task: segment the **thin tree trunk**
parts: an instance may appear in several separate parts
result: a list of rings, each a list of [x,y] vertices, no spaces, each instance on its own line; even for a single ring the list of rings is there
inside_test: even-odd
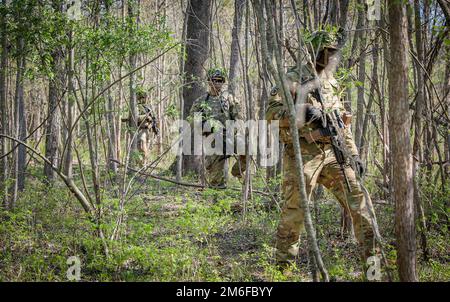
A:
[[[423,105],[425,101],[424,90],[424,78],[423,71],[419,63],[424,65],[424,55],[422,35],[422,30],[420,14],[420,8],[418,3],[414,1],[415,31],[417,58],[420,63],[416,62],[417,86],[417,93],[414,117],[414,131],[413,154],[413,170],[414,192],[414,200],[417,212],[417,217],[419,224],[419,228],[422,252],[425,262],[428,258],[428,253],[426,233],[427,229],[425,215],[420,196],[419,187],[419,178],[418,174],[422,160],[422,148],[421,144],[422,128]]]
[[[369,98],[367,106],[365,116],[364,114],[361,136],[361,142],[360,152],[361,150],[360,157],[364,160],[368,157],[366,156],[368,147],[366,147],[366,143],[369,141],[365,138],[368,131],[369,125],[369,121],[372,115],[372,107],[375,96],[375,92],[378,88],[378,47],[376,42],[372,49],[372,71],[370,89]]]
[[[409,127],[410,123],[408,95],[408,60],[406,14],[404,6],[399,2],[390,2],[388,10],[389,14],[390,52],[389,77],[389,118],[390,142],[393,173],[392,181],[395,206],[395,227],[397,242],[397,262],[400,281],[417,281],[416,264],[415,229],[414,210],[412,160]]]
[[[242,62],[244,69],[243,75],[245,80],[245,95],[247,114],[247,120],[251,120],[253,117],[254,111],[253,113],[252,94],[251,87],[248,73],[249,63],[248,59],[249,53],[249,11],[250,9],[249,2],[246,3],[245,18],[245,35],[244,56],[245,58]],[[247,129],[246,138],[246,165],[245,176],[244,181],[243,194],[242,198],[244,206],[244,215],[246,210],[246,203],[249,198],[251,198],[251,168],[252,158],[250,150],[250,129]]]
[[[25,52],[24,39],[20,37],[17,42],[18,55],[16,61],[17,66],[15,98],[15,125],[16,137],[20,140],[26,140],[26,122],[24,98],[24,84],[25,58]],[[15,159],[14,176],[15,182],[14,182],[12,198],[9,205],[10,208],[14,208],[17,201],[19,191],[23,191],[25,185],[26,153],[26,149],[23,145],[19,144],[15,152],[14,161]]]
[[[347,24],[348,14],[348,9],[350,1],[351,0],[337,0],[338,3],[339,1],[340,14],[338,19],[338,23],[341,28],[346,28]]]
[[[7,35],[7,24],[6,15],[2,14],[1,17],[1,50],[2,48],[1,57],[0,84],[0,118],[1,128],[0,133],[8,134],[7,102],[7,64],[8,60]],[[3,200],[1,202],[6,209],[8,206],[8,187],[7,183],[8,173],[9,168],[8,157],[4,156],[1,160],[0,165],[0,190],[3,194]],[[4,136],[1,139],[1,145],[0,154],[5,155],[7,151],[7,140]],[[7,0],[3,0],[2,4],[5,8],[7,4]]]
[[[52,166],[57,167],[59,163],[58,158],[58,149],[60,137],[60,111],[58,107],[59,99],[59,92],[61,89],[61,49],[56,49],[52,55],[52,66],[54,77],[50,79],[49,83],[48,102],[48,117],[46,129],[45,157],[49,159],[51,164],[45,163],[44,166],[44,174],[48,182],[53,182],[55,175],[55,171],[50,167]]]
[[[178,145],[179,150],[178,150],[176,166],[176,178],[179,183],[182,179],[183,163],[183,157],[182,153],[183,143],[181,140]],[[179,68],[180,78],[183,78],[184,74],[185,62],[184,57],[186,53],[186,44],[181,45],[182,49],[181,51],[182,55],[179,60]],[[179,88],[178,91],[180,114],[180,120],[183,121],[184,119],[184,105],[183,88]],[[186,41],[187,23],[188,19],[187,14],[187,9],[185,12],[183,7],[181,5],[181,10],[182,8],[184,17],[183,19],[183,26],[181,35],[182,41]],[[179,132],[180,136],[183,130],[180,126]]]
[[[64,160],[64,172],[69,179],[72,178],[73,172],[73,163],[72,165],[73,155],[72,147],[73,143],[73,135],[71,130],[73,123],[73,118],[76,100],[75,99],[74,74],[74,48],[72,44],[73,40],[73,32],[72,29],[69,33],[69,42],[70,46],[69,51],[68,74],[68,83],[67,116],[67,130],[66,152]]]
[[[383,140],[383,169],[382,173],[383,177],[383,187],[388,189],[384,191],[384,198],[392,201],[392,184],[391,186],[392,174],[389,144],[390,141],[388,127],[389,129],[389,123],[386,110],[385,94],[387,62],[389,62],[389,55],[388,36],[386,32],[382,30],[383,59],[384,62],[382,70],[381,79],[381,88],[380,86],[381,93],[379,105],[380,109],[380,116]],[[384,17],[379,22],[382,28],[387,26]]]
[[[236,84],[235,82],[239,67],[239,38],[241,29],[242,19],[242,12],[245,1],[243,0],[235,0],[235,9],[232,33],[231,51],[230,56],[229,79],[229,83],[228,88],[230,93],[234,95],[235,93]]]
[[[128,121],[130,130],[128,136],[131,146],[130,151],[132,160],[135,156],[137,151],[137,140],[133,139],[137,130],[138,124],[138,112],[136,92],[136,74],[132,73],[129,78],[129,111],[130,109]],[[128,16],[132,19],[131,26],[136,26],[132,24],[134,23],[138,24],[139,20],[139,5],[140,0],[128,0]],[[135,69],[137,65],[137,54],[131,54],[129,58],[130,71]],[[134,35],[134,30],[133,27],[130,31],[130,35]]]
[[[364,115],[365,99],[364,92],[365,94],[365,78],[366,68],[365,64],[366,58],[365,50],[366,46],[366,34],[364,30],[359,30],[357,34],[359,42],[359,54],[360,56],[358,60],[359,61],[358,68],[358,80],[359,84],[357,88],[357,108],[356,112],[355,133],[355,142],[361,155],[361,145]],[[366,13],[365,9],[361,8],[359,9],[358,18],[357,29],[361,29],[365,27]]]

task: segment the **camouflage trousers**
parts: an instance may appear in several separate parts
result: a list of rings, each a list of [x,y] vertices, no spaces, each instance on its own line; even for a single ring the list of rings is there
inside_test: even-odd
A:
[[[137,148],[139,152],[139,162],[141,166],[146,165],[150,154],[149,153],[150,149],[149,146],[150,138],[150,134],[151,134],[149,129],[140,129],[137,138]]]
[[[337,163],[332,150],[329,148],[315,155],[302,155],[304,168],[304,173],[306,185],[306,192],[310,201],[312,192],[317,183],[322,184],[333,193],[345,211],[349,212],[353,224],[356,238],[362,248],[361,253],[362,257],[367,258],[372,250],[374,243],[374,236],[372,228],[372,221],[368,211],[364,194],[356,177],[354,170],[350,167],[345,167],[345,172],[348,178],[352,191],[348,192],[342,172],[338,163]],[[300,233],[304,232],[304,210],[300,208],[300,202],[299,189],[295,167],[295,159],[292,145],[288,145],[284,153],[282,191],[284,203],[279,224],[277,231],[276,256],[278,262],[284,262],[294,259],[298,252],[299,237]]]
[[[225,179],[225,169],[226,157],[222,155],[209,155],[205,157],[205,162],[206,178],[209,185],[214,186],[223,186],[226,184]]]
[[[211,155],[209,156],[205,156],[205,163],[206,177],[209,184],[213,186],[222,186],[226,185],[226,179],[225,174],[229,172],[225,169],[225,165],[228,157],[221,155]],[[236,156],[236,161],[232,168],[231,173],[234,177],[241,178],[245,172],[246,168],[246,160],[245,156]],[[234,157],[229,157],[230,158]]]

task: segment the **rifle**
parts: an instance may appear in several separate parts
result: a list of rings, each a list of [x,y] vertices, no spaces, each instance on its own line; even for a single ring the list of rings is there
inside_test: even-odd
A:
[[[323,96],[320,89],[320,85],[311,91],[314,96],[319,102],[322,108],[322,115],[321,124],[317,130],[310,134],[310,137],[306,137],[306,140],[310,143],[314,141],[316,137],[329,137],[336,160],[339,165],[345,181],[348,191],[352,192],[348,178],[345,171],[345,166],[347,163],[348,156],[345,155],[348,154],[346,146],[341,134],[342,130],[346,127],[337,109],[333,110],[331,114],[325,112],[325,108]],[[314,80],[320,80],[310,57],[311,56],[307,56],[307,65],[310,73],[305,75],[301,74],[300,87]]]
[[[151,119],[151,125],[152,131],[153,131],[155,135],[159,135],[159,129],[157,123],[156,118],[154,114],[152,109],[148,106],[144,104],[143,105],[143,106],[145,110],[146,115],[148,115]]]
[[[337,109],[334,110],[330,113],[326,113],[324,110],[324,104],[323,97],[319,89],[316,89],[314,92],[315,97],[320,103],[323,109],[322,113],[324,116],[322,120],[323,125],[321,129],[318,129],[322,136],[330,137],[330,140],[332,147],[336,160],[339,165],[345,181],[348,191],[352,192],[348,178],[345,171],[345,166],[347,163],[347,158],[346,154],[347,152],[345,142],[342,137],[341,132],[346,127]]]

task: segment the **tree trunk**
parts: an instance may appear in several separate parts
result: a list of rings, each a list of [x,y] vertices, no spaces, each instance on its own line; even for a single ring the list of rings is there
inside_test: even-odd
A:
[[[350,0],[340,0],[336,1],[339,2],[340,14],[338,19],[338,23],[341,28],[346,28],[348,16],[348,9]]]
[[[7,102],[7,64],[8,60],[7,37],[7,24],[6,15],[1,14],[1,37],[2,35],[1,46],[2,51],[1,54],[0,86],[0,118],[1,128],[0,133],[8,134]],[[6,181],[8,177],[8,157],[4,156],[1,160],[0,165],[0,190],[3,194],[3,199],[1,202],[6,209],[8,206],[8,187]],[[4,155],[7,151],[7,140],[4,136],[1,139],[1,145],[0,154]],[[2,0],[2,4],[5,8],[7,0]]]
[[[410,125],[408,94],[408,61],[406,11],[402,4],[398,2],[390,2],[389,6],[390,60],[388,76],[389,80],[389,125],[391,154],[393,171],[393,199],[395,203],[395,227],[397,242],[397,262],[400,281],[417,281],[416,264],[415,229],[414,212],[412,161],[409,129]]]
[[[184,104],[183,113],[184,118],[188,117],[189,113],[194,101],[206,92],[201,82],[205,79],[205,72],[206,68],[205,63],[208,57],[209,51],[209,34],[211,27],[211,7],[212,1],[189,0],[187,4],[186,15],[187,19],[186,42],[186,59],[184,63],[184,68],[185,76],[183,90],[183,100]],[[201,157],[195,156],[183,155],[183,168],[184,172],[191,171],[199,172],[201,165]]]
[[[17,44],[18,54],[16,62],[17,66],[15,100],[16,137],[20,140],[26,142],[26,119],[24,99],[24,82],[25,60],[25,52],[24,39],[19,37]],[[15,176],[15,181],[12,199],[10,204],[10,208],[14,207],[16,203],[18,195],[18,191],[23,191],[25,186],[26,155],[26,147],[19,143],[15,152],[15,168],[14,172]]]
[[[372,106],[374,101],[375,95],[375,91],[379,89],[378,86],[378,47],[375,42],[375,44],[372,49],[372,64],[373,66],[372,71],[370,88],[368,104],[367,105],[366,112],[363,118],[360,146],[360,156],[363,161],[367,160],[368,146],[365,145],[370,141],[366,137],[369,127],[369,121],[372,116]]]
[[[137,131],[138,123],[138,112],[136,92],[136,76],[133,72],[129,77],[129,111],[128,125],[130,130],[129,133],[130,152],[132,160],[135,156],[137,151],[137,140],[135,136],[135,132]],[[136,25],[139,21],[139,8],[140,0],[128,0],[128,16],[132,19],[131,26],[136,26],[132,24],[136,21]],[[135,69],[137,65],[137,54],[131,54],[129,58],[130,71]],[[132,27],[130,35],[134,35],[134,30]]]
[[[450,88],[450,50],[448,47],[447,50],[446,55],[447,61],[446,59],[445,79],[443,83],[443,94],[448,100],[449,96]],[[450,127],[448,124],[447,126],[447,135],[444,142],[445,157],[446,163],[450,163]],[[447,178],[449,178],[450,176],[450,164],[446,165],[445,168],[445,173]],[[448,102],[447,103],[447,115],[450,115],[450,101]]]
[[[242,19],[242,12],[245,1],[243,0],[235,0],[235,9],[233,25],[232,33],[232,37],[230,58],[229,79],[228,78],[229,84],[228,88],[230,93],[234,95],[235,93],[235,86],[236,86],[235,82],[238,71],[239,65],[239,37],[241,29]]]
[[[56,49],[52,55],[52,66],[54,77],[50,79],[49,83],[48,102],[48,117],[46,129],[46,134],[45,157],[49,159],[51,164],[45,163],[44,166],[44,174],[46,177],[48,182],[53,182],[55,175],[55,173],[51,166],[57,167],[59,162],[58,159],[58,148],[60,137],[60,111],[58,107],[59,99],[59,94],[61,82],[59,81],[61,76],[61,49]]]
[[[250,9],[249,2],[247,2],[245,12],[245,37],[244,54],[244,58],[241,57],[242,61],[243,69],[243,74],[245,81],[245,100],[247,115],[247,120],[253,119],[254,114],[253,110],[252,97],[252,93],[251,86],[248,73],[249,65],[248,56],[249,58],[249,33],[250,29],[249,20],[249,11]],[[252,182],[251,175],[252,157],[250,153],[250,133],[250,129],[246,129],[246,167],[244,180],[243,193],[242,199],[244,206],[244,212],[245,214],[247,200],[251,198],[251,188]]]
[[[72,160],[73,158],[72,153],[73,135],[73,131],[71,131],[73,124],[73,118],[75,106],[74,106],[76,101],[75,97],[74,76],[74,49],[72,45],[72,40],[73,34],[72,29],[69,33],[70,48],[69,51],[68,74],[68,88],[67,111],[67,132],[66,151],[64,161],[64,171],[67,177],[70,179],[72,178],[73,170]]]
[[[365,98],[364,94],[365,92],[365,77],[366,70],[365,66],[366,56],[365,52],[366,44],[366,35],[364,30],[359,30],[361,31],[357,31],[357,36],[359,41],[358,45],[359,45],[358,53],[359,52],[358,76],[358,80],[359,84],[357,88],[357,108],[356,112],[355,133],[355,142],[361,155],[361,148],[362,132],[364,116]],[[358,15],[358,20],[357,29],[363,29],[365,26],[366,14],[366,10],[360,7]]]
[[[422,128],[423,105],[425,101],[424,78],[424,74],[420,64],[424,64],[424,56],[420,10],[419,4],[414,1],[415,23],[415,32],[416,44],[417,58],[419,62],[416,62],[417,86],[417,93],[414,117],[414,128],[413,157],[413,170],[414,192],[414,200],[417,212],[417,219],[419,223],[420,236],[421,240],[421,246],[424,260],[427,261],[428,257],[428,253],[426,233],[426,223],[424,211],[420,197],[419,178],[418,174],[422,160],[422,148],[421,144]]]

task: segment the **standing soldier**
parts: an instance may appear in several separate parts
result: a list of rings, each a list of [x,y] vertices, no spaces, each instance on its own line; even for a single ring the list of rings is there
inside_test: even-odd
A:
[[[339,88],[337,81],[333,75],[339,62],[339,35],[321,31],[313,34],[312,44],[316,49],[317,58],[314,68],[311,64],[303,65],[300,72],[296,67],[287,72],[287,78],[290,90],[294,100],[304,98],[304,104],[296,107],[297,126],[299,130],[307,197],[310,201],[312,191],[318,182],[331,191],[344,209],[351,215],[356,237],[362,249],[361,254],[364,261],[372,254],[374,246],[374,234],[365,196],[355,174],[363,175],[364,169],[350,131],[350,115],[346,114],[341,100],[342,92]],[[299,186],[297,174],[295,168],[295,155],[289,128],[288,109],[277,89],[272,89],[266,116],[268,122],[279,119],[280,133],[280,140],[286,145],[283,160],[283,174],[282,193],[285,201],[282,211],[277,233],[276,254],[277,262],[283,266],[295,258],[298,253],[299,234],[304,231],[304,211],[300,206]],[[332,114],[339,120],[342,129],[342,146],[347,150],[345,156],[347,163],[341,164],[336,158],[331,141],[332,134],[325,132],[326,118]],[[315,78],[310,76],[317,74],[320,84]],[[308,77],[313,80],[307,81]]]
[[[208,70],[207,77],[209,88],[208,92],[194,101],[193,105],[190,111],[191,116],[195,113],[201,113],[202,117],[202,124],[208,122],[211,127],[211,131],[203,131],[202,135],[207,136],[214,132],[223,130],[227,120],[231,120],[235,121],[240,119],[239,106],[235,100],[234,96],[227,91],[223,91],[222,88],[226,80],[224,71],[218,68]],[[226,161],[230,156],[223,152],[223,154],[209,155],[205,155],[205,165],[207,181],[210,185],[217,187],[225,187],[226,183],[224,170]],[[239,177],[241,171],[246,169],[242,166],[245,162],[245,156],[240,156],[238,162],[232,170],[233,175]],[[224,131],[223,136],[223,150],[226,150],[226,135]],[[241,169],[236,168],[239,161],[241,164]]]
[[[144,114],[140,114],[137,121],[138,133],[136,138],[137,140],[137,148],[140,155],[139,161],[142,166],[146,165],[149,157],[150,146],[151,136],[151,132],[153,132],[155,136],[159,134],[159,130],[157,124],[157,120],[151,109],[146,105],[147,99],[147,93],[143,91],[138,91],[136,94],[138,104],[142,106],[144,110]],[[122,122],[127,122],[129,118],[122,118]]]

